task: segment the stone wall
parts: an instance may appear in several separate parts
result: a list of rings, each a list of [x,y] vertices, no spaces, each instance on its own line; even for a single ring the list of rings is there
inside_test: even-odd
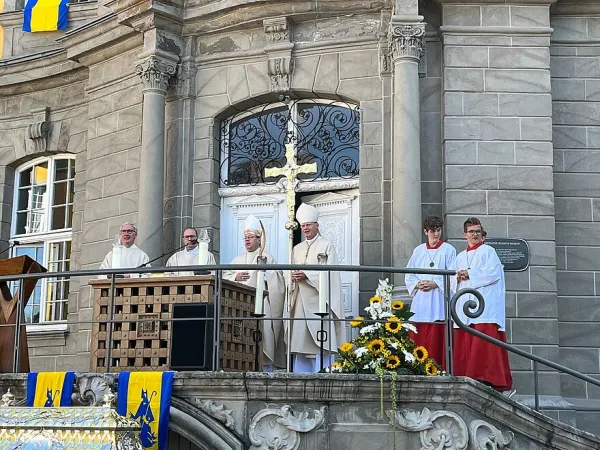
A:
[[[445,165],[445,209],[449,236],[460,251],[465,248],[462,225],[467,216],[479,216],[490,237],[525,238],[529,243],[531,255],[530,266],[526,271],[506,273],[507,292],[506,303],[508,341],[536,354],[558,361],[558,323],[557,316],[554,205],[552,170],[552,115],[550,86],[549,25],[549,5],[530,6],[498,4],[462,5],[444,3],[442,25],[444,70],[443,95],[443,138]],[[531,392],[533,388],[530,361],[510,357],[517,391]],[[556,393],[560,389],[558,375],[542,371],[540,385],[543,393]]]
[[[87,70],[81,69],[75,72],[61,74],[59,79],[53,77],[37,79],[26,85],[9,86],[8,79],[14,69],[20,74],[27,74],[21,67],[5,64],[0,67],[0,76],[7,82],[0,90],[0,202],[2,209],[0,239],[7,240],[10,236],[10,223],[12,219],[14,186],[14,172],[20,165],[42,156],[69,153],[75,155],[76,191],[82,187],[80,174],[85,168],[86,143],[88,130],[87,121],[88,106],[85,98],[85,81],[87,77]],[[51,333],[40,331],[29,333],[30,357],[32,370],[65,370],[71,366],[71,360],[60,355],[76,353],[76,345],[83,344],[87,346],[83,341],[68,340],[64,331]],[[31,139],[27,134],[27,126],[42,121],[49,121],[49,133],[47,139]],[[77,261],[77,252],[79,248],[77,232],[80,226],[75,215],[73,229],[73,259]],[[77,317],[78,305],[76,299],[70,298],[69,305],[70,317]],[[75,199],[75,209],[83,209],[83,203]],[[56,61],[46,59],[46,67],[50,68]]]
[[[600,303],[598,299],[600,283],[600,135],[600,22],[595,11],[582,5],[561,2],[553,11],[550,24],[554,30],[551,48],[552,93],[553,97],[554,177],[556,204],[556,228],[560,359],[563,364],[596,377],[600,372],[599,356],[600,338]],[[600,390],[564,374],[561,378],[562,396],[600,400]]]

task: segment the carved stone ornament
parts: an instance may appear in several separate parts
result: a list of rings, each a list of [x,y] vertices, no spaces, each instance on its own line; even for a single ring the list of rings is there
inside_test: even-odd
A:
[[[309,418],[309,410],[298,414],[293,412],[290,405],[286,405],[279,409],[269,408],[259,411],[253,418],[249,426],[249,437],[252,444],[250,450],[297,450],[300,444],[300,437],[299,433],[307,433],[320,427],[324,424],[325,406],[318,410],[313,410],[314,414],[314,418]]]
[[[172,78],[172,82],[175,92],[178,97],[194,97],[196,92],[195,83],[197,71],[197,65],[188,62],[181,65],[178,70],[176,76]]]
[[[423,38],[425,34],[425,23],[411,24],[404,24],[391,22],[388,34],[389,50],[392,61],[401,58],[411,59],[418,63],[423,53]]]
[[[232,411],[225,408],[223,404],[220,405],[212,400],[204,400],[200,402],[200,409],[210,416],[218,420],[224,424],[226,428],[233,430],[234,428],[234,419],[232,416]]]
[[[270,58],[268,61],[268,74],[271,80],[271,92],[288,92],[290,89],[290,81],[294,66],[294,60],[290,57],[279,57],[277,58]]]
[[[166,94],[171,77],[175,75],[177,67],[177,64],[172,61],[154,56],[149,57],[136,63],[135,71],[141,78],[145,90],[153,90]]]
[[[356,177],[352,179],[328,180],[305,182],[300,182],[295,190],[298,192],[308,192],[351,189],[359,188],[359,181]],[[251,186],[219,188],[219,195],[224,198],[231,197],[240,196],[261,195],[278,193],[282,190],[280,186],[276,185],[269,185],[265,186]],[[282,185],[288,180],[283,179]]]
[[[0,407],[4,408],[14,406],[15,402],[15,397],[11,392],[10,388],[9,387],[6,393],[2,395],[1,400]]]
[[[101,406],[110,398],[114,399],[113,388],[114,390],[114,378],[109,375],[85,373],[87,374],[78,374],[76,378],[76,384],[72,396],[72,402],[73,406]]]
[[[32,123],[27,126],[27,137],[32,140],[34,144],[34,152],[45,152],[47,149],[50,126],[49,118],[50,108],[47,107],[38,114],[34,115],[34,120],[38,119],[36,122]]]
[[[288,19],[285,17],[279,17],[281,18],[267,19],[263,20],[264,31],[266,35],[267,40],[269,43],[282,42],[290,42],[290,25]]]
[[[404,431],[420,433],[421,446],[420,450],[436,450],[440,449],[451,450],[463,450],[467,449],[469,438],[467,426],[461,417],[454,413],[449,411],[438,411],[432,412],[425,406],[421,412],[408,410],[394,411],[387,411],[386,414],[390,420],[393,426]]]
[[[508,446],[514,438],[514,434],[510,431],[503,433],[496,427],[482,420],[473,420],[469,426],[470,435],[472,443],[472,448],[475,450],[496,450],[508,448]]]

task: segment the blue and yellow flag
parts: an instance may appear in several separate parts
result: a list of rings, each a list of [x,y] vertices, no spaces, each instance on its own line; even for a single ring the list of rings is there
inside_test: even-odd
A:
[[[24,11],[23,31],[29,32],[52,31],[66,29],[68,20],[68,6],[69,0],[27,0]]]
[[[117,412],[121,415],[137,421],[141,426],[141,440],[143,447],[155,450],[167,450],[169,415],[174,372],[120,372],[118,383],[118,397]]]
[[[75,380],[75,372],[42,372],[38,373],[28,373],[26,405],[30,407],[48,407],[71,406],[71,397]]]

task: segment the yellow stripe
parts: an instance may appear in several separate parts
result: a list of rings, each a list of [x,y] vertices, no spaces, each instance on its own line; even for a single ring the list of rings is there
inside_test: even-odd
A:
[[[0,13],[3,12],[4,12],[4,0],[0,0]]]
[[[44,407],[49,395],[54,399],[54,407],[59,407],[66,372],[41,372],[37,374],[36,390],[34,400],[33,407]]]
[[[50,31],[57,30],[58,24],[59,6],[62,0],[38,0],[37,4],[33,7],[31,17],[31,32],[44,31]]]
[[[3,47],[4,35],[4,31],[2,27],[0,25],[0,60],[3,56]],[[3,0],[0,0],[1,1]]]
[[[142,398],[142,390],[146,390],[150,404],[151,411],[154,417],[154,421],[149,423],[151,429],[156,439],[156,445],[147,448],[154,449],[158,449],[158,433],[160,410],[162,386],[162,372],[131,372],[129,379],[127,401],[128,418],[130,413],[134,415],[138,412]],[[147,410],[143,411],[146,416]],[[135,420],[139,422],[139,418]]]

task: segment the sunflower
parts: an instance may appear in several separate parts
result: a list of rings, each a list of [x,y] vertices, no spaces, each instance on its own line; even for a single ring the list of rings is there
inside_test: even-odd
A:
[[[398,333],[401,329],[402,327],[400,321],[397,317],[390,317],[385,325],[386,330],[392,333]]]
[[[358,327],[364,320],[365,319],[361,316],[356,316],[351,322],[350,320],[350,325],[353,327]]]
[[[340,348],[340,351],[343,352],[348,352],[352,350],[353,348],[353,344],[349,342],[345,342]]]
[[[421,346],[417,346],[413,351],[413,354],[417,360],[417,361],[421,363],[425,361],[428,357],[428,353],[425,347]]]
[[[337,371],[342,369],[342,366],[339,362],[335,361],[332,365],[331,367],[332,371]]]
[[[372,304],[377,303],[381,304],[382,300],[381,297],[377,296],[373,296],[375,297],[371,297],[369,301],[371,305]]]
[[[434,376],[438,374],[438,369],[436,365],[432,362],[430,361],[426,364],[425,368],[426,374],[429,376]]]
[[[383,341],[379,339],[374,339],[367,345],[367,349],[371,352],[376,355],[380,354],[383,350],[385,345]]]
[[[394,301],[391,305],[391,309],[395,311],[400,311],[404,308],[404,304],[402,301],[398,300],[396,301]]]
[[[393,355],[392,355],[388,357],[386,361],[386,367],[389,369],[394,369],[399,366],[400,362],[400,360],[397,356]]]

